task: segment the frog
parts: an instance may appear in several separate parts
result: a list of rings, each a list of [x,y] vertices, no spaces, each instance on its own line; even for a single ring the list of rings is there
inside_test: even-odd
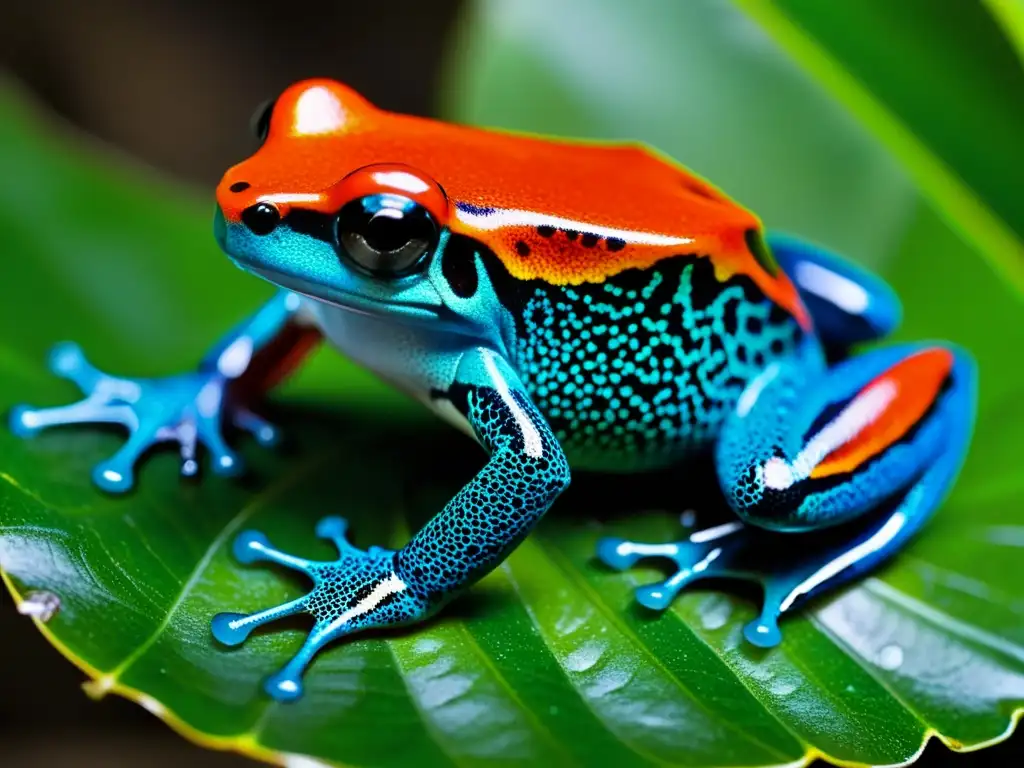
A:
[[[312,616],[313,626],[293,658],[263,681],[266,693],[281,702],[299,699],[308,667],[326,645],[366,630],[411,627],[434,615],[502,562],[528,535],[580,472],[644,476],[708,458],[732,518],[666,542],[600,537],[594,566],[624,571],[650,559],[669,564],[671,577],[635,588],[635,600],[658,616],[687,585],[713,576],[753,581],[762,589],[761,609],[743,630],[748,642],[767,649],[782,642],[779,620],[804,602],[864,574],[895,554],[920,530],[950,492],[967,454],[975,420],[977,371],[969,351],[946,341],[887,343],[903,318],[896,292],[874,272],[811,241],[765,228],[756,215],[680,163],[639,142],[581,141],[478,127],[383,110],[342,82],[317,77],[292,84],[254,116],[256,151],[226,172],[216,189],[214,237],[235,266],[276,286],[275,296],[223,336],[192,371],[155,380],[115,376],[96,369],[74,343],[59,343],[49,356],[52,371],[73,381],[86,397],[71,405],[14,407],[9,427],[24,438],[59,424],[119,424],[129,435],[120,450],[94,468],[92,480],[104,493],[123,494],[133,488],[140,457],[156,443],[178,446],[182,476],[196,476],[205,460],[215,474],[239,475],[244,465],[232,445],[241,431],[270,447],[280,431],[258,414],[260,400],[324,341],[471,437],[484,451],[483,467],[401,548],[353,546],[344,517],[324,516],[314,533],[337,546],[337,560],[315,561],[277,549],[259,530],[238,533],[231,550],[241,564],[273,563],[309,577],[312,591],[285,604],[212,616],[211,635],[222,646],[239,646],[258,627],[298,613]]]

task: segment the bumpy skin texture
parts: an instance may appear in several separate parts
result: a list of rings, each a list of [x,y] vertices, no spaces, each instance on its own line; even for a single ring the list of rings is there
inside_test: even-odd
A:
[[[651,556],[675,563],[674,576],[636,591],[642,605],[663,610],[686,584],[709,575],[751,579],[764,586],[763,612],[745,631],[750,642],[767,647],[781,641],[777,619],[800,602],[864,571],[898,550],[941,503],[960,469],[973,428],[976,373],[965,351],[938,343],[887,347],[847,359],[851,345],[883,338],[900,320],[899,302],[882,280],[804,241],[762,234],[759,220],[706,182],[640,147],[582,145],[483,131],[383,112],[340,83],[316,79],[288,88],[267,116],[261,149],[226,173],[217,190],[216,238],[235,263],[286,289],[217,344],[194,373],[148,382],[108,376],[90,367],[75,347],[59,347],[52,368],[77,382],[88,397],[72,407],[14,410],[10,425],[23,436],[56,424],[96,421],[121,423],[132,434],[119,455],[97,468],[96,483],[110,491],[127,491],[138,456],[155,441],[178,441],[186,474],[196,471],[196,443],[207,445],[220,472],[238,469],[220,429],[230,421],[270,443],[275,431],[247,410],[252,398],[294,366],[321,331],[336,347],[468,429],[490,456],[476,476],[401,550],[357,550],[345,541],[345,521],[326,517],[316,531],[337,544],[339,559],[321,564],[278,551],[258,532],[245,532],[234,544],[239,561],[276,563],[308,575],[314,588],[297,601],[251,614],[220,614],[213,620],[213,635],[224,644],[242,643],[254,627],[286,615],[307,611],[316,623],[301,651],[265,687],[282,701],[302,695],[301,674],[325,643],[364,629],[415,623],[495,567],[525,537],[570,481],[570,466],[627,472],[661,466],[712,450],[723,491],[739,520],[672,543],[647,543],[605,538],[598,547],[599,559],[619,570]],[[312,316],[316,330],[298,322]]]
[[[332,640],[368,627],[397,626],[424,618],[496,566],[520,542],[570,482],[569,464],[555,437],[505,365],[489,350],[471,350],[459,370],[458,378],[448,391],[435,393],[435,397],[449,399],[467,418],[491,458],[482,470],[397,553],[377,548],[364,553],[345,542],[346,521],[334,517],[321,521],[317,534],[335,541],[341,556],[337,562],[319,563],[284,554],[272,548],[261,533],[248,531],[235,541],[235,555],[244,562],[263,560],[278,563],[302,572],[312,580],[315,588],[301,599],[250,615],[232,613],[216,615],[212,627],[217,640],[231,646],[243,642],[255,627],[300,611],[312,614],[316,622],[303,648],[289,664],[265,683],[266,692],[280,700],[292,700],[302,695],[301,675],[318,650]]]
[[[524,287],[515,308],[519,330],[516,359],[532,398],[548,420],[574,465],[595,469],[646,469],[665,465],[712,443],[747,383],[771,360],[790,353],[804,333],[795,319],[767,299],[754,283],[740,274],[720,283],[707,256],[683,254],[666,259],[647,270],[630,269],[595,285],[553,286],[537,281]]]
[[[570,482],[569,465],[561,446],[527,395],[520,388],[500,390],[494,386],[456,382],[445,395],[465,415],[490,458],[485,467],[398,553],[398,570],[431,604],[441,602],[494,568],[522,540]]]

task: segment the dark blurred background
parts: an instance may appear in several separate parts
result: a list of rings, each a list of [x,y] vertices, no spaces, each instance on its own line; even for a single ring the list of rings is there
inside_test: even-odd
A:
[[[255,106],[297,79],[327,75],[347,82],[383,108],[421,114],[432,114],[445,52],[455,43],[460,2],[453,0],[367,2],[250,0],[210,3],[197,0],[91,0],[39,0],[6,5],[0,25],[0,64],[66,119],[171,176],[209,188],[227,167],[251,151],[248,123]],[[0,590],[0,629],[3,683],[0,687],[0,766],[103,766],[115,764],[157,766],[238,766],[252,764],[237,756],[207,752],[189,744],[139,707],[114,696],[95,704],[79,688],[84,676],[52,649],[27,620],[17,615],[6,591]],[[932,745],[920,765],[953,766],[1020,764],[1019,738],[977,755],[952,755],[939,745]]]

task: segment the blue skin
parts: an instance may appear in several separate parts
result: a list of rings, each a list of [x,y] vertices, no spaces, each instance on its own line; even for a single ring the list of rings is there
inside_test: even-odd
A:
[[[334,344],[468,429],[490,456],[481,471],[401,550],[357,550],[345,540],[345,521],[325,517],[316,530],[340,550],[337,561],[315,562],[278,551],[258,532],[243,532],[235,541],[234,554],[243,564],[267,560],[309,575],[314,589],[296,601],[251,614],[223,613],[213,618],[213,636],[226,645],[240,644],[259,625],[300,611],[312,614],[316,623],[299,653],[265,684],[269,694],[282,701],[301,697],[303,672],[324,644],[363,629],[411,624],[427,617],[500,563],[527,534],[570,481],[570,467],[645,470],[713,449],[721,485],[739,520],[671,544],[601,540],[597,554],[610,567],[622,570],[647,557],[667,559],[678,569],[669,580],[637,589],[637,600],[654,610],[664,609],[683,586],[701,577],[724,576],[755,580],[764,586],[763,612],[745,631],[750,642],[763,647],[779,643],[778,617],[798,603],[870,568],[899,549],[942,502],[963,462],[974,420],[975,372],[968,355],[954,348],[955,366],[941,395],[911,434],[836,483],[775,499],[755,469],[774,457],[793,458],[823,411],[854,396],[863,385],[924,345],[882,348],[828,368],[823,347],[842,349],[887,335],[899,320],[899,301],[880,279],[806,243],[775,235],[768,242],[781,268],[793,276],[818,333],[810,336],[741,277],[719,285],[706,258],[683,253],[644,272],[630,270],[600,285],[562,286],[514,281],[487,250],[442,233],[417,270],[400,278],[380,279],[358,269],[331,243],[283,224],[262,235],[217,216],[217,240],[238,265],[283,287],[282,293],[225,337],[193,374],[147,381],[111,377],[92,369],[75,346],[59,346],[50,367],[79,384],[87,399],[67,407],[13,410],[10,428],[24,436],[57,424],[114,421],[131,433],[122,451],[95,469],[94,482],[109,493],[129,490],[140,453],[157,441],[179,442],[183,474],[195,474],[197,441],[211,450],[214,471],[236,473],[242,467],[221,434],[230,422],[271,444],[277,433],[233,398],[233,386],[256,355],[305,309]],[[815,544],[783,557],[768,539],[799,532]],[[825,289],[838,275],[860,301],[834,300]]]

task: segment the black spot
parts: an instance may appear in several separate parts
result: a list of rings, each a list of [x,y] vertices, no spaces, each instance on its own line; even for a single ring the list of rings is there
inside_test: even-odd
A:
[[[442,274],[455,295],[461,298],[469,298],[474,295],[478,287],[478,277],[475,262],[476,249],[472,240],[466,237],[452,236],[446,245],[442,257]]]
[[[579,234],[579,231],[573,230],[565,229],[567,230],[562,230],[565,232],[566,236],[569,241],[575,241]]]
[[[773,355],[781,355],[783,352],[785,347],[781,339],[776,338],[771,341],[770,346],[770,350]]]
[[[763,328],[763,323],[761,319],[756,317],[749,317],[747,320],[747,329],[751,334],[756,335],[762,332]]]
[[[247,190],[251,185],[247,182],[243,181],[239,181],[234,183],[229,187],[230,191],[236,193],[241,192]]]
[[[554,227],[547,225],[541,225],[536,228],[539,235],[546,238],[550,238],[555,234],[556,230]]]
[[[529,256],[530,252],[530,247],[523,241],[521,240],[516,242],[515,248],[518,254],[523,257]]]
[[[613,252],[623,250],[626,244],[624,240],[619,238],[610,237],[606,239],[605,243],[608,250]]]
[[[590,248],[594,247],[598,242],[600,238],[597,235],[588,233],[583,234],[580,242],[583,247]]]

